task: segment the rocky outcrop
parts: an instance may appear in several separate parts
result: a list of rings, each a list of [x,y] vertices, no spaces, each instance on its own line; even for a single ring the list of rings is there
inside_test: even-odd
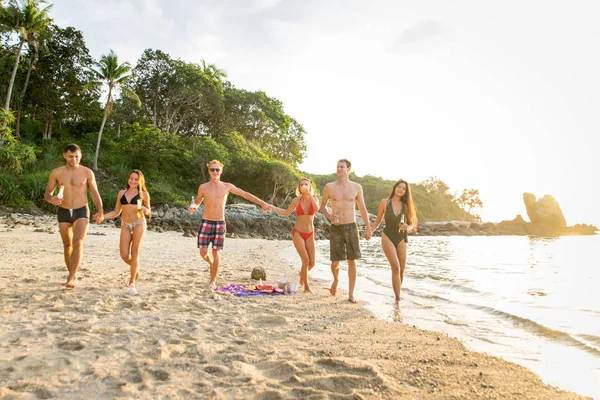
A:
[[[417,231],[408,235],[414,236],[456,236],[528,235],[543,236],[582,235],[592,235],[599,231],[594,225],[579,224],[570,227],[564,226],[558,227],[536,222],[527,222],[518,214],[515,219],[494,223],[488,222],[484,223],[459,221],[441,222],[420,222]],[[227,237],[289,240],[291,231],[294,225],[295,216],[283,217],[273,212],[266,213],[253,204],[234,204],[226,206]],[[152,218],[148,225],[148,229],[156,231],[180,231],[186,236],[195,237],[202,213],[202,206],[195,215],[189,216],[185,208],[177,208],[165,205],[154,208]],[[20,226],[26,226],[54,233],[56,226],[56,219],[55,215],[22,213],[12,211],[4,212],[0,211],[0,219],[10,230]],[[322,214],[316,213],[314,225],[317,239],[329,239],[329,223]],[[361,234],[365,229],[365,225],[357,215],[357,221]],[[373,234],[380,237],[383,225]],[[118,219],[113,222],[118,228],[120,224]],[[371,221],[375,220],[375,215],[369,215]]]
[[[565,218],[558,203],[554,198],[554,197],[548,194],[544,195],[541,199],[537,200],[535,195],[528,193],[524,193],[523,198],[526,208],[527,214],[531,222],[531,223],[544,225],[550,228],[565,228],[567,225]]]

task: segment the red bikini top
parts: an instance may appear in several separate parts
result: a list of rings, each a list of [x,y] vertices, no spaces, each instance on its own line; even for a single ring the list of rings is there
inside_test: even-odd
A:
[[[316,214],[316,210],[313,209],[312,201],[310,204],[310,207],[307,213],[306,214],[301,206],[300,201],[299,202],[296,208],[296,214],[297,216],[302,215],[314,215]]]

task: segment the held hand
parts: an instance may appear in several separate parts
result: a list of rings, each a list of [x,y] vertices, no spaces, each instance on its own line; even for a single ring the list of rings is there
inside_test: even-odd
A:
[[[104,218],[103,214],[97,213],[95,214],[94,214],[93,218],[96,223],[96,224],[100,224],[104,219]]]
[[[372,238],[372,233],[370,229],[367,229],[364,234],[364,237],[366,240],[370,240],[371,236]]]

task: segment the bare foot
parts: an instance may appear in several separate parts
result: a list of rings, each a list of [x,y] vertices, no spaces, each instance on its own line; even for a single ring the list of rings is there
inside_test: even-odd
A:
[[[353,297],[355,296],[349,296],[348,301],[354,304],[358,303],[357,302],[357,300]]]
[[[64,285],[67,289],[68,288],[72,289],[76,287],[75,281],[69,281],[64,284]]]
[[[337,280],[334,280],[330,289],[330,294],[333,296],[337,295],[336,294],[338,282]]]
[[[306,293],[311,293],[311,294],[313,293],[311,289],[307,286],[305,286],[304,291]]]
[[[214,281],[210,283],[209,286],[210,289],[215,290],[216,288],[216,284]]]

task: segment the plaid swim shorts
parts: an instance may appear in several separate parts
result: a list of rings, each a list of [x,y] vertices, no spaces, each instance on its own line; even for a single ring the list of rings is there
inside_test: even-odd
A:
[[[226,226],[225,221],[217,221],[205,220],[203,219],[198,227],[198,248],[208,248],[211,242],[213,250],[219,250],[223,249],[224,240],[226,231]]]

